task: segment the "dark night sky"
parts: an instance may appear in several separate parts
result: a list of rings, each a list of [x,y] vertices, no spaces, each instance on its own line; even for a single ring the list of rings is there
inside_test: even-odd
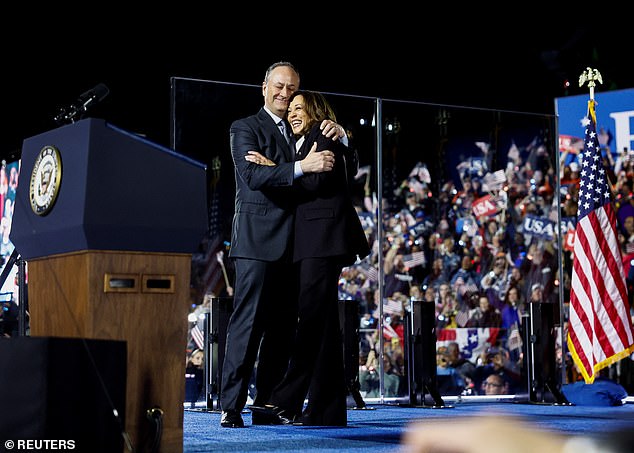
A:
[[[630,88],[634,86],[634,72],[626,71],[624,50],[615,35],[557,26],[544,29],[537,25],[529,30],[520,26],[500,28],[473,27],[460,33],[442,33],[421,29],[398,34],[381,30],[374,35],[364,32],[339,36],[326,36],[334,43],[311,43],[304,39],[281,34],[278,40],[302,51],[269,51],[272,45],[251,29],[242,38],[253,41],[248,45],[218,32],[176,33],[159,29],[152,33],[142,33],[150,29],[146,23],[133,38],[117,35],[117,27],[88,31],[81,44],[48,40],[44,34],[33,44],[5,49],[3,108],[5,116],[0,142],[0,151],[4,157],[19,150],[23,139],[56,127],[52,119],[60,109],[75,101],[80,94],[99,83],[107,84],[111,94],[90,112],[130,131],[142,133],[160,144],[169,145],[170,100],[170,77],[174,76],[260,85],[267,66],[274,61],[289,60],[297,66],[302,76],[302,87],[321,91],[427,102],[554,114],[554,97],[588,92],[578,87],[578,77],[587,65],[599,69],[605,81],[597,90]],[[567,90],[563,85],[567,78],[572,83]]]

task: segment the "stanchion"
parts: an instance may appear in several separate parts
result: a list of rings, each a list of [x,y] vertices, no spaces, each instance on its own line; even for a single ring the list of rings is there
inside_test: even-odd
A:
[[[407,369],[409,389],[409,407],[438,408],[449,408],[453,407],[445,404],[437,388],[436,357],[436,341],[434,307],[433,303],[421,301],[411,301],[411,312],[406,312],[406,356],[408,360]]]
[[[367,406],[360,392],[359,371],[359,302],[355,300],[339,300],[339,315],[341,334],[343,341],[343,345],[344,367],[348,394],[352,401],[348,404],[348,408],[356,410],[363,409],[374,409]]]
[[[224,359],[226,340],[228,322],[233,309],[233,299],[228,297],[217,297],[211,299],[210,308],[209,313],[205,314],[204,325],[204,339],[205,369],[204,380],[205,384],[206,406],[206,411],[221,411],[219,400],[221,388],[222,376],[222,366]]]
[[[561,385],[558,378],[556,356],[555,319],[559,319],[558,309],[560,305],[549,303],[527,303],[529,316],[524,318],[526,323],[525,331],[526,357],[528,393],[528,402],[536,404],[571,405],[561,391]]]

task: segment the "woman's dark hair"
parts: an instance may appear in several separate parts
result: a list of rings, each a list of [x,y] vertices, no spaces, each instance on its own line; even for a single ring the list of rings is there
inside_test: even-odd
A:
[[[304,109],[309,119],[306,129],[309,130],[315,123],[320,122],[326,119],[336,122],[336,116],[332,108],[326,99],[321,93],[305,90],[298,90],[291,95],[289,103],[293,101],[293,99],[299,95],[303,96],[304,102]]]

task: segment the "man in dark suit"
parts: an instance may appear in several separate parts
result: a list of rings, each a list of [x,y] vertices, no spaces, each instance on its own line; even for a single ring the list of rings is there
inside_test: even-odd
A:
[[[222,408],[221,427],[243,427],[243,421],[240,414],[246,403],[249,382],[257,357],[256,396],[254,403],[263,404],[269,399],[273,387],[280,382],[286,370],[293,336],[297,322],[297,295],[291,262],[294,209],[292,205],[292,187],[294,179],[306,173],[332,171],[334,163],[334,154],[328,151],[318,153],[311,150],[303,160],[294,162],[295,154],[290,136],[290,127],[285,119],[291,94],[299,88],[299,74],[289,62],[274,63],[267,71],[262,86],[264,107],[255,115],[235,121],[230,128],[231,151],[235,168],[236,194],[230,255],[235,261],[234,307],[227,331],[226,348],[222,374],[220,402]],[[255,150],[278,164],[274,166],[261,166],[248,161],[244,158]],[[342,128],[334,122],[327,122],[322,132],[329,138],[343,134]],[[267,423],[254,417],[253,423]]]

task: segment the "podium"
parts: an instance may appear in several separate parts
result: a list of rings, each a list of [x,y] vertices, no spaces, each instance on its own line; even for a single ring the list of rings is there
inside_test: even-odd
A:
[[[10,238],[23,258],[27,261],[31,335],[36,336],[121,340],[127,342],[127,364],[125,429],[136,449],[153,435],[148,411],[162,410],[161,452],[181,452],[183,443],[183,415],[186,337],[190,290],[191,254],[196,250],[208,227],[206,195],[206,169],[204,165],[101,120],[90,118],[26,139],[23,144],[21,169]]]

